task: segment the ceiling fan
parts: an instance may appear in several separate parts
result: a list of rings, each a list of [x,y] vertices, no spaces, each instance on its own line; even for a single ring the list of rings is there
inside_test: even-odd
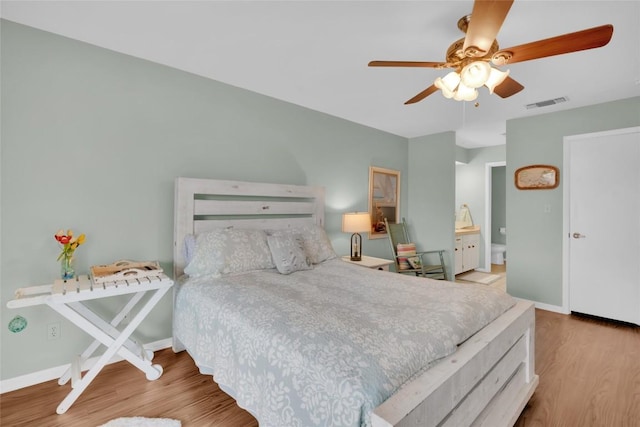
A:
[[[386,61],[371,61],[368,65],[374,67],[421,67],[441,69],[450,68],[455,69],[443,78],[438,77],[433,84],[404,103],[412,104],[420,101],[440,89],[445,97],[461,101],[474,101],[478,95],[477,87],[486,86],[490,93],[506,98],[520,92],[525,87],[509,76],[509,70],[502,71],[490,65],[500,66],[605,46],[611,39],[613,32],[613,25],[605,25],[524,44],[500,50],[496,37],[513,3],[513,0],[475,0],[472,13],[461,18],[458,22],[458,28],[467,35],[463,38],[456,41],[447,49],[446,62]]]

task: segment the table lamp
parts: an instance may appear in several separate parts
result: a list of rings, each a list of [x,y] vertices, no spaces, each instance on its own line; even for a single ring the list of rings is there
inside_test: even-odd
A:
[[[350,261],[361,261],[362,245],[362,239],[359,233],[371,230],[371,221],[369,213],[365,212],[355,212],[351,213],[347,213],[343,214],[342,225],[342,231],[353,233],[351,237],[351,244]]]

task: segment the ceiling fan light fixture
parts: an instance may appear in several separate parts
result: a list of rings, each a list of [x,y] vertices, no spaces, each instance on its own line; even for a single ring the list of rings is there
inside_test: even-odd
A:
[[[487,62],[481,61],[474,61],[463,68],[460,75],[461,81],[464,85],[470,88],[478,88],[485,84],[490,76],[492,68]]]
[[[460,82],[456,91],[453,97],[454,100],[461,101],[471,101],[475,100],[478,96],[478,91],[474,88],[466,86],[464,83]]]
[[[489,77],[487,81],[486,80],[485,85],[489,90],[490,94],[493,94],[495,87],[499,86],[506,79],[510,72],[510,70],[502,71],[495,68],[491,68],[491,72]]]

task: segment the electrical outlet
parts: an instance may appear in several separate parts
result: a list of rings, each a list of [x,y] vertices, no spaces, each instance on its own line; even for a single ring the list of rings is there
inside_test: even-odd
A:
[[[47,339],[50,340],[54,340],[59,338],[60,336],[60,323],[58,322],[54,322],[56,323],[51,323],[47,325]]]

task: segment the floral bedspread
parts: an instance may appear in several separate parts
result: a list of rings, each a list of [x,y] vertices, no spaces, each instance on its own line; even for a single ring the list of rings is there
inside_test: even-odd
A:
[[[454,352],[457,346],[516,303],[509,295],[488,287],[439,281],[367,269],[335,259],[316,266],[311,270],[281,276],[275,269],[250,272],[218,278],[190,279],[178,286],[174,314],[174,333],[185,346],[203,373],[212,374],[220,387],[234,397],[240,406],[250,411],[263,427],[369,426],[371,411],[395,392],[405,382],[427,369],[433,362]]]

